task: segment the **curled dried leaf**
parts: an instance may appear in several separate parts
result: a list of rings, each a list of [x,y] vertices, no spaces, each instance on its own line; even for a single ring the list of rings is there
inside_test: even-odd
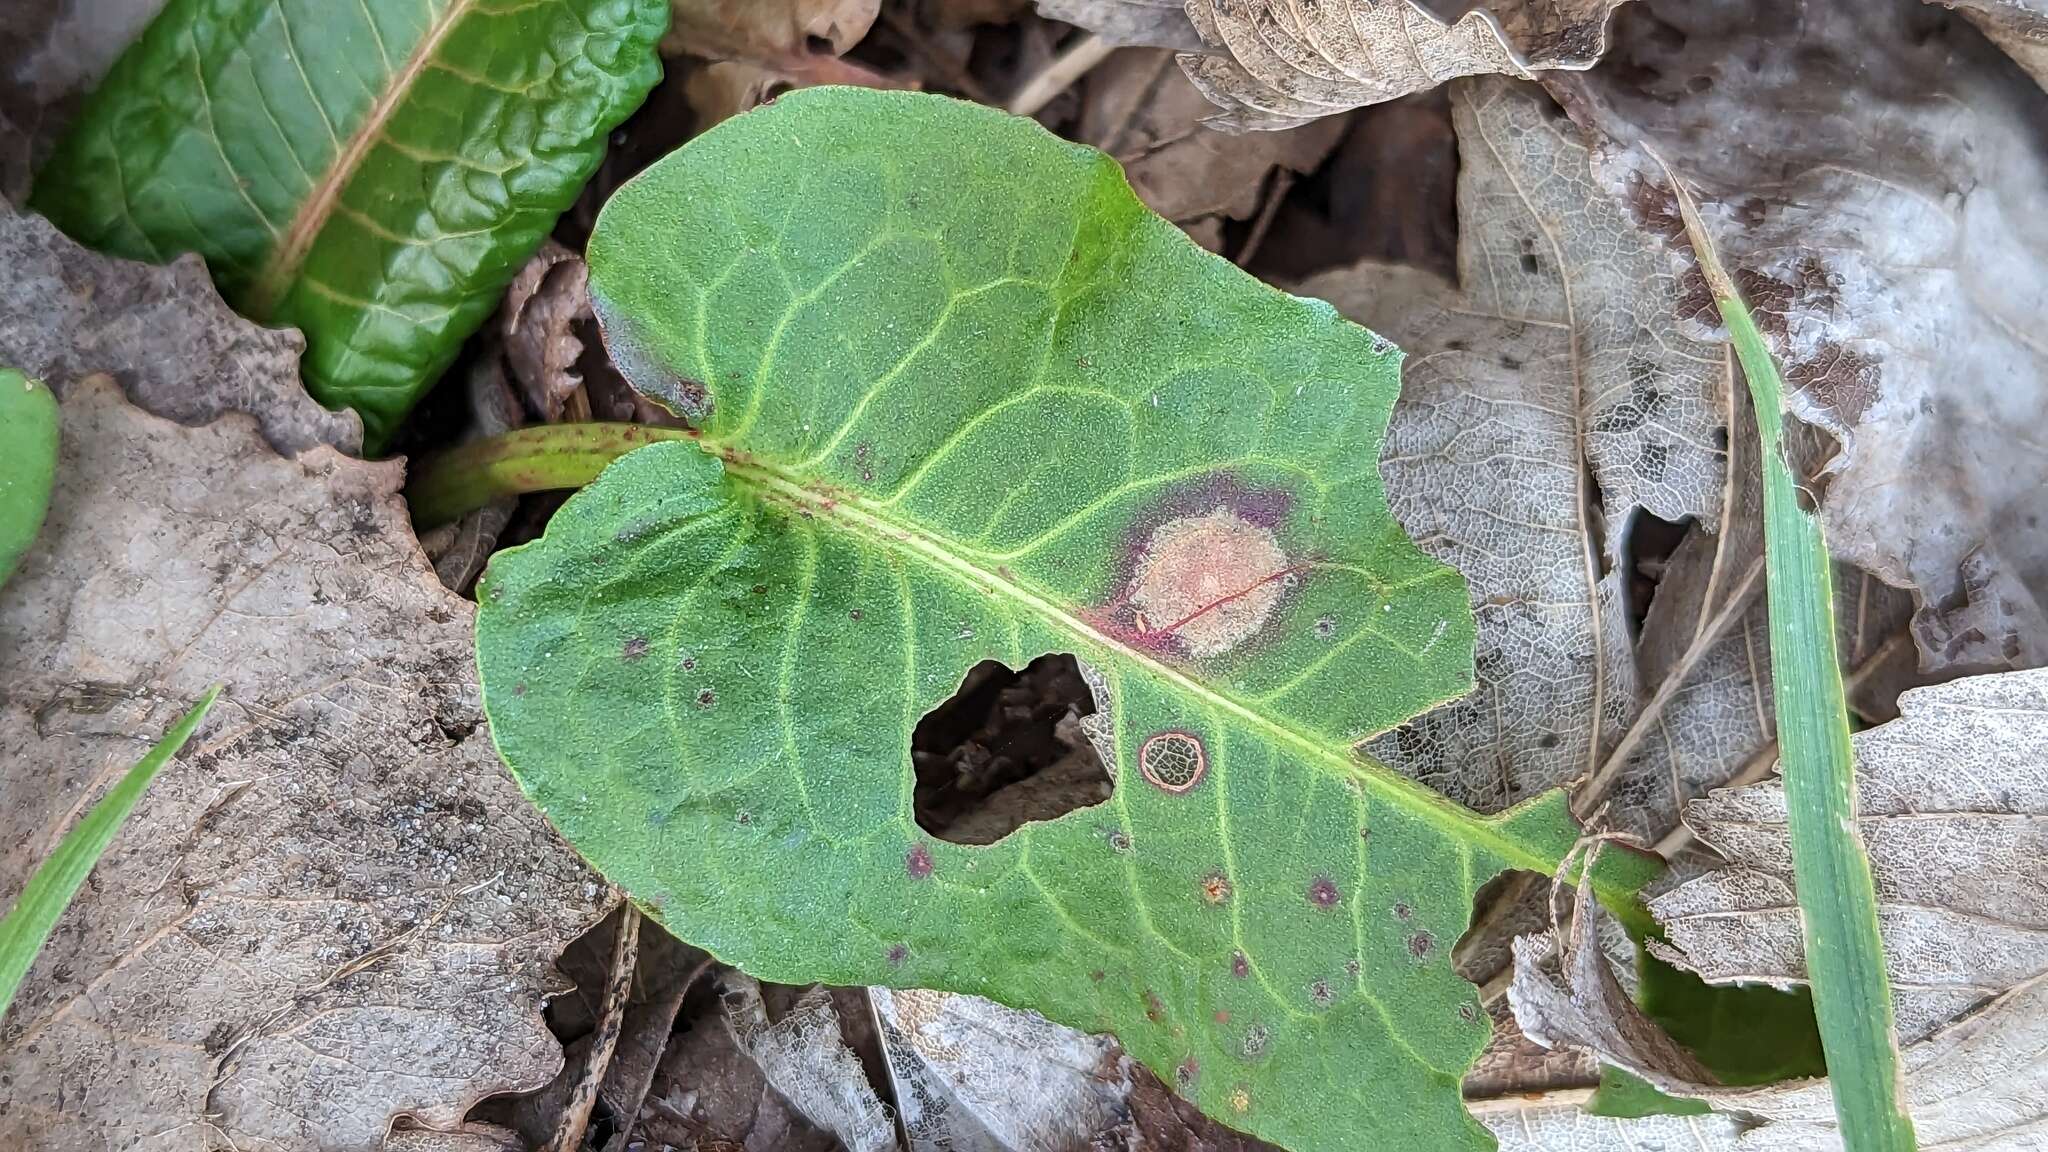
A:
[[[1607,16],[1623,0],[1502,0],[1447,22],[1416,0],[1339,0],[1313,5],[1284,0],[1188,0],[1180,14],[1156,0],[1041,0],[1041,9],[1118,41],[1189,49],[1180,61],[1189,78],[1222,110],[1208,122],[1231,131],[1271,130],[1296,126],[1330,114],[1422,91],[1458,77],[1496,74],[1528,80],[1547,70],[1589,68],[1605,49]]]

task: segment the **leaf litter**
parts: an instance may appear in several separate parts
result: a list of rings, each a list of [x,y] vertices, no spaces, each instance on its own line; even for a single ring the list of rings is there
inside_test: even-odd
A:
[[[1602,558],[1611,567],[1599,575],[1622,602],[1620,639],[1624,642],[1613,652],[1614,658],[1632,658],[1635,686],[1629,694],[1639,714],[1646,709],[1657,713],[1634,737],[1638,748],[1625,766],[1615,767],[1615,799],[1610,811],[1624,820],[1634,819],[1638,775],[1647,780],[1662,772],[1670,778],[1662,790],[1672,796],[1687,796],[1724,778],[1752,779],[1769,764],[1771,722],[1767,710],[1742,706],[1744,701],[1769,700],[1768,673],[1746,649],[1749,637],[1761,638],[1762,620],[1760,607],[1743,611],[1737,594],[1743,568],[1753,554],[1740,531],[1749,517],[1740,510],[1744,497],[1739,484],[1725,481],[1698,509],[1677,519],[1681,541],[1675,551],[1664,545],[1651,545],[1650,570],[1640,570],[1636,563],[1640,549],[1637,538],[1627,530],[1631,527],[1628,516],[1614,516],[1624,536],[1620,552]],[[1742,78],[1732,64],[1697,70],[1673,62],[1673,57],[1684,63],[1712,59],[1716,51],[1735,59],[1755,49],[1727,48],[1730,43],[1742,44],[1739,21],[1733,18],[1717,26],[1715,12],[1732,8],[1729,4],[1706,5],[1697,13],[1681,14],[1701,23],[1689,23],[1672,15],[1670,5],[1623,5],[1612,33],[1619,42],[1613,58],[1626,67],[1598,69],[1584,78],[1573,77],[1568,80],[1585,80],[1581,92],[1592,92],[1640,122],[1624,124],[1614,110],[1595,101],[1580,102],[1572,97],[1570,88],[1554,73],[1549,76],[1551,89],[1560,95],[1593,145],[1591,176],[1603,191],[1624,191],[1618,201],[1631,215],[1627,222],[1639,236],[1648,236],[1653,245],[1668,238],[1669,223],[1653,208],[1643,210],[1648,197],[1631,197],[1625,194],[1632,160],[1615,161],[1622,146],[1614,141],[1633,138],[1632,129],[1640,129],[1682,172],[1699,183],[1695,162],[1699,155],[1721,156],[1712,143],[1714,136],[1695,127],[1685,127],[1682,132],[1669,129],[1669,122],[1682,114],[1688,103],[1700,100],[1699,90],[1676,91],[1696,82],[1697,76],[1709,76],[1715,84],[1733,89]],[[1265,151],[1256,149],[1238,155],[1216,145],[1207,128],[1183,138],[1171,127],[1153,132],[1145,146],[1134,150],[1127,159],[1138,169],[1150,160],[1155,145],[1170,156],[1182,151],[1196,158],[1183,169],[1179,160],[1171,168],[1160,166],[1158,172],[1187,171],[1197,175],[1160,177],[1152,190],[1140,183],[1140,192],[1166,206],[1176,194],[1196,207],[1175,217],[1213,246],[1236,253],[1245,249],[1246,229],[1258,223],[1258,218],[1278,211],[1283,225],[1301,195],[1291,195],[1286,175],[1276,180],[1272,173],[1304,174],[1326,158],[1328,145],[1315,155],[1294,154],[1298,159],[1284,158],[1276,164],[1262,159],[1257,163],[1241,163],[1244,157],[1265,157]],[[1639,1120],[1621,1120],[1588,1116],[1576,1106],[1584,1097],[1561,1091],[1532,1106],[1520,1101],[1480,1102],[1474,1109],[1508,1148],[1605,1147],[1603,1133],[1625,1131],[1637,1139],[1647,1136],[1699,1142],[1704,1146],[1719,1147],[1724,1145],[1707,1143],[1709,1139],[1735,1140],[1750,1122],[1717,1115],[1696,1117],[1656,1117]],[[1950,667],[1970,666],[1988,649],[1996,658],[2011,660],[2007,653],[2012,635],[2027,635],[2026,625],[2005,623],[2019,614],[2007,606],[2017,601],[2002,573],[2013,566],[2001,556],[1993,556],[1990,563],[1975,559],[1974,567],[1964,568],[1948,587],[1945,599],[1938,595],[1925,597],[1929,604],[1921,609],[1920,635],[1934,639],[1936,646],[1950,654],[1934,661]],[[1864,713],[1872,719],[1883,719],[1889,712],[1888,696],[1896,694],[1898,656],[1904,656],[1909,666],[1915,654],[1912,643],[1899,644],[1895,625],[1901,618],[1901,596],[1872,578],[1852,573],[1851,578],[1837,581],[1852,591],[1841,614],[1844,627],[1844,656],[1850,669],[1861,667],[1868,671],[1864,679],[1873,697]],[[1171,1089],[1139,1071],[1128,1090],[1118,1089],[1116,1094],[1134,1114],[1133,1125],[1144,1147],[1231,1147],[1237,1138],[1174,1098]],[[944,54],[956,54],[961,61],[967,59],[967,45],[975,46],[974,70],[985,78],[991,72],[985,49],[992,39],[999,42],[1010,30],[1005,26],[968,31],[974,21],[989,17],[976,8],[986,8],[999,20],[1009,19],[1009,11],[997,11],[1001,6],[928,4],[912,6],[915,20]],[[1104,113],[1115,110],[1102,106],[1107,96],[1135,86],[1127,74],[1142,71],[1135,65],[1116,66],[1116,60],[1164,62],[1163,53],[1119,53],[1084,83],[1077,111],[1071,103],[1059,106],[1048,118],[1069,131],[1086,136],[1093,130],[1081,126],[1090,115],[1105,123]],[[663,1101],[682,1100],[692,1094],[686,1082],[709,1066],[694,1066],[666,1058],[651,1074],[652,1089],[640,1094],[643,1120],[668,1123],[669,1127],[646,1131],[679,1140],[698,1140],[710,1131],[674,1121],[675,1110]],[[476,1111],[467,1124],[450,1123],[446,1134],[405,1128],[391,1132],[385,1140],[385,1147],[414,1149],[446,1148],[521,1147],[505,1128],[492,1127],[488,1121],[499,1117],[485,1109]],[[1992,2],[1959,5],[1970,18],[1984,24],[2017,60],[2027,64],[2026,45],[2038,15],[2027,2],[2002,3]],[[1137,36],[1135,42],[1161,44],[1183,50],[1201,51],[1200,41],[1178,0],[1168,3],[1149,5],[1128,3],[1119,7],[1132,13],[1149,8],[1149,13],[1140,12],[1139,21],[1152,20],[1152,31]],[[666,1010],[660,998],[646,1001],[636,986],[636,1006],[626,1014],[630,1029],[636,1011],[644,1014],[638,1031],[660,1053],[674,1057],[664,1020],[673,1021],[678,1029],[690,1028],[692,1019],[718,1020],[716,1001],[709,1004],[714,1016],[702,1017],[703,1003],[689,1009],[676,1000],[678,1011]],[[753,69],[754,79],[742,79],[732,108],[736,111],[772,94],[785,83],[776,71],[736,59],[733,66]],[[1709,191],[1718,193],[1724,218],[1716,228],[1726,235],[1735,230],[1729,221],[1743,221],[1745,211],[1753,210],[1735,186],[1740,181],[1730,180],[1720,183],[1706,181]],[[1696,871],[1705,852],[1689,844],[1690,834],[1683,828],[1670,830],[1668,814],[1647,822],[1647,826],[1665,828],[1661,839],[1667,848],[1690,851],[1686,872]],[[1186,123],[1207,111],[1198,103],[1189,103],[1182,98],[1192,90],[1173,67],[1159,69],[1171,79],[1175,96],[1173,124]],[[903,67],[902,62],[870,52],[868,47],[858,48],[846,63],[888,69]],[[1841,52],[1840,28],[1831,25],[1820,34],[1803,29],[1801,43],[1816,43],[1833,51]],[[608,1073],[605,1078],[606,1108],[630,1110],[631,1091],[615,1091],[614,1077]],[[1845,196],[1824,206],[1818,214],[1854,214],[1865,201]],[[1711,343],[1717,334],[1705,323],[1692,323],[1680,331],[1683,339]],[[133,396],[136,390],[128,373],[137,369],[120,364],[82,365],[76,375],[100,369],[120,371]],[[858,34],[842,36],[828,30],[824,35],[835,52],[848,50],[860,38]],[[1611,527],[1608,508],[1604,504],[1597,509],[1591,533],[1604,534]],[[1893,544],[1908,544],[1930,533],[1918,524],[1911,532],[1894,533]],[[1692,38],[1679,50],[1674,50],[1669,28],[1681,25]],[[1868,49],[1872,54],[1893,51],[1884,44],[1885,31],[1868,36]],[[1807,146],[1787,118],[1779,118],[1787,124],[1782,133],[1799,149]],[[1684,288],[1686,267],[1682,254],[1673,257],[1673,273]],[[781,989],[765,988],[771,1017],[777,1013]],[[1943,27],[1936,13],[1928,18],[1932,23],[1920,24],[1911,15],[1900,18],[1913,27]],[[1645,589],[1653,589],[1647,618],[1637,618],[1630,611],[1639,613]],[[1679,137],[1708,140],[1695,151],[1675,145]],[[630,1063],[626,1057],[632,1031],[620,1039],[620,1056],[614,1065]],[[757,1079],[758,1102],[776,1098],[773,1090]],[[1735,613],[1717,633],[1709,634],[1725,608]],[[1512,597],[1516,581],[1527,577],[1510,572],[1502,585]],[[773,1108],[760,1112],[767,1126],[754,1134],[765,1138],[777,1122],[765,1120]],[[1992,605],[1988,616],[1964,611],[1973,603]],[[1973,83],[1950,77],[1938,77],[1934,87]],[[724,1130],[735,1137],[752,1140],[745,1125]],[[1674,678],[1666,674],[1690,660],[1690,673]],[[260,400],[249,400],[241,406],[269,410],[275,406]],[[2001,111],[2011,106],[2009,96],[1993,100],[1990,106]],[[1966,488],[1956,499],[1960,507],[1969,508],[1971,493]],[[1674,689],[1661,704],[1654,703],[1660,687]],[[648,970],[647,942],[643,941],[640,972]],[[1765,96],[1731,96],[1728,102],[1747,101],[1754,103]],[[867,1079],[880,1088],[888,1077],[879,1078],[871,1067]],[[1399,428],[1409,403],[1406,399],[1396,413],[1396,424]],[[2009,529],[2017,524],[2012,517],[1992,520]],[[575,1074],[575,1051],[572,1047],[571,1065],[563,1074],[565,1078]],[[1815,460],[1824,460],[1828,452],[1825,445],[1814,451]],[[826,45],[807,41],[804,48],[822,52]],[[843,999],[839,1007],[841,1018],[852,1018]],[[1739,448],[1728,470],[1741,468]],[[1825,483],[1816,486],[1825,500],[1831,491]],[[480,555],[490,546],[471,543],[470,547]],[[1015,1058],[1029,1062],[1029,1053],[1020,1049]],[[1606,725],[1611,749],[1616,728]],[[590,977],[601,987],[604,978],[601,971]],[[961,13],[956,25],[948,14],[953,9]],[[1825,1115],[1826,1104],[1824,1097],[1815,1116]],[[1744,251],[1745,245],[1731,241],[1731,250]],[[1486,769],[1473,770],[1474,778],[1485,778]],[[1519,258],[1520,252],[1501,253],[1501,258]],[[1656,14],[1656,20],[1646,19],[1638,9]],[[990,89],[1000,91],[1009,85],[998,81]],[[1832,313],[1825,319],[1832,324],[1843,318]],[[812,5],[811,12],[823,11],[831,5]],[[666,939],[649,927],[649,936],[658,940]],[[732,1058],[746,1063],[746,1057],[734,1050]],[[1633,104],[1626,97],[1632,88],[1638,97]],[[2018,30],[2009,34],[2001,33],[1991,26]],[[1372,222],[1356,221],[1352,227],[1362,229]],[[1482,685],[1488,680],[1488,669],[1481,667]],[[1632,249],[1641,241],[1629,240],[1622,247]],[[147,356],[139,359],[140,369],[147,370]],[[1740,431],[1731,432],[1730,440],[1740,442]],[[1626,739],[1631,731],[1625,724],[1619,730]],[[1008,1010],[985,1004],[985,1008],[1001,1013]],[[1166,102],[1155,94],[1153,104],[1163,106]],[[1249,214],[1242,209],[1248,201],[1255,206]],[[1070,1036],[1076,1042],[1086,1039],[1076,1032]],[[1986,83],[1981,85],[1983,92],[1998,86]],[[1586,728],[1599,729],[1600,723],[1593,720]],[[1597,118],[1589,109],[1605,108]],[[1715,524],[1722,531],[1710,531],[1706,524]],[[1523,139],[1541,141],[1541,133]],[[1512,672],[1512,665],[1503,665],[1502,673]],[[1966,53],[1977,51],[1963,41]],[[1953,32],[1941,32],[1938,37],[1953,37]],[[1613,89],[1622,91],[1622,97],[1611,96]],[[202,415],[190,418],[203,421],[211,415]],[[1046,1040],[1048,1048],[1057,1047],[1052,1039]],[[692,81],[705,70],[690,73]],[[1400,491],[1393,491],[1399,509]],[[1476,602],[1480,583],[1474,580]],[[1584,715],[1566,718],[1584,722]],[[1100,4],[1092,6],[1099,12],[1107,9]],[[1264,138],[1255,136],[1244,139],[1256,142]],[[1928,551],[1923,543],[1916,556]],[[1995,58],[1989,66],[1995,70],[1999,66]],[[2024,409],[2028,401],[2020,400],[2017,405]],[[1269,234],[1280,238],[1281,228]],[[1981,261],[1981,247],[1973,255]],[[1989,1015],[1992,1009],[1986,1008],[1979,1015]],[[1161,85],[1154,92],[1164,91],[1169,86]],[[1705,719],[1687,719],[1696,713]],[[1912,605],[1908,602],[1903,608],[1910,613]],[[749,1117],[755,1113],[751,1106],[746,1110]],[[965,1005],[970,998],[957,997]],[[1965,549],[1967,557],[1978,555]],[[1661,114],[1656,105],[1666,105]],[[685,1033],[677,1031],[677,1042]],[[801,5],[789,5],[795,12]],[[1136,116],[1146,115],[1142,107]],[[1281,140],[1291,134],[1277,134]],[[1988,618],[1991,628],[1982,626]],[[1030,785],[1035,776],[1024,779]],[[853,1047],[864,1050],[859,1041]],[[290,447],[295,452],[304,445]],[[2014,283],[2027,283],[2024,277]],[[1134,181],[1141,175],[1134,170]],[[700,985],[699,996],[706,995]]]
[[[110,1139],[135,1148],[190,1147],[205,1141],[334,1147],[373,1147],[399,1115],[451,1126],[482,1096],[545,1082],[561,1059],[539,1016],[540,1001],[557,986],[553,958],[607,903],[606,888],[562,845],[502,772],[483,731],[468,657],[470,605],[443,590],[409,535],[395,464],[360,464],[321,447],[288,461],[265,446],[246,417],[187,430],[138,411],[102,376],[65,388],[62,465],[48,523],[0,602],[0,764],[11,823],[4,886],[15,890],[67,821],[166,722],[167,710],[218,681],[230,686],[190,752],[167,768],[57,929],[0,1031],[0,1071],[10,1088],[0,1138],[19,1147],[76,1147]]]
[[[1869,849],[1899,1028],[1908,1103],[1924,1148],[2016,1149],[2033,1147],[2032,1132],[2048,1114],[2048,1034],[2042,1023],[2048,976],[2048,876],[2043,875],[2043,828],[2048,825],[2048,669],[1968,678],[1909,691],[1900,699],[1901,718],[1856,735],[1858,823]],[[1527,938],[1516,943],[1515,1012],[1532,1037],[1588,1049],[1670,1093],[1701,1099],[1763,1128],[1740,1138],[1741,1147],[1824,1149],[1840,1147],[1826,1082],[1796,1082],[1759,1088],[1723,1088],[1655,1028],[1621,992],[1593,935],[1598,912],[1580,898],[1557,974],[1546,963],[1559,948],[1552,938]],[[1729,863],[1651,901],[1670,942],[1650,949],[1717,982],[1796,983],[1804,977],[1798,909],[1792,898],[1783,788],[1776,780],[1716,794],[1688,806],[1687,820]],[[1589,1148],[1625,1147],[1637,1121],[1606,1123],[1614,1132]],[[1723,1132],[1707,1149],[1739,1146]]]

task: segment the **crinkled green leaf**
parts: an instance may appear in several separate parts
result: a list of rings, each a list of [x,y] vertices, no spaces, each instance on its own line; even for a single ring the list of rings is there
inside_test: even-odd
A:
[[[818,88],[718,126],[617,192],[589,244],[592,292],[614,358],[637,385],[692,417],[703,435],[630,453],[557,513],[543,541],[498,555],[485,582],[478,650],[494,738],[523,785],[574,845],[678,935],[765,979],[948,989],[977,994],[1120,1037],[1131,1052],[1227,1123],[1295,1148],[1485,1148],[1491,1141],[1461,1106],[1458,1081],[1489,1032],[1476,992],[1448,962],[1478,886],[1505,867],[1552,868],[1576,835],[1559,793],[1482,819],[1354,754],[1351,745],[1469,687],[1473,623],[1461,578],[1416,550],[1388,515],[1376,462],[1398,383],[1399,352],[1322,304],[1274,291],[1200,249],[1136,201],[1113,160],[996,111],[925,95]],[[1016,667],[1051,651],[1074,652],[1093,670],[1114,797],[978,848],[939,841],[913,822],[912,728],[986,658]]]
[[[307,335],[306,385],[323,404],[359,409],[372,444],[379,443],[493,308],[504,285],[572,201],[602,155],[607,133],[630,113],[660,75],[653,49],[669,17],[663,0],[173,0],[111,71],[39,177],[31,203],[81,242],[126,256],[161,261],[187,250],[201,252],[232,305],[262,323],[297,326]]]
[[[12,369],[0,369],[0,584],[4,584],[39,532],[51,496],[58,451],[60,417],[57,402],[47,387]]]

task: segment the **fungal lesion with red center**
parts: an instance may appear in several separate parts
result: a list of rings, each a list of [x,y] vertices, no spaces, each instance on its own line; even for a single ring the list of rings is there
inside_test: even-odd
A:
[[[1269,624],[1286,592],[1310,566],[1288,554],[1274,530],[1286,503],[1285,495],[1267,494],[1254,498],[1233,485],[1214,480],[1212,493],[1185,513],[1158,520],[1134,547],[1122,591],[1091,618],[1117,640],[1142,648],[1204,658],[1224,655],[1255,637]],[[1188,508],[1187,493],[1174,502]]]

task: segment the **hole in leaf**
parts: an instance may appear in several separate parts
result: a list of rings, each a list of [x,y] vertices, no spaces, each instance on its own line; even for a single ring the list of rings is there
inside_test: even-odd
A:
[[[1661,586],[1672,558],[1696,522],[1689,517],[1676,521],[1667,521],[1644,509],[1633,510],[1624,538],[1623,548],[1630,562],[1624,592],[1632,634],[1639,634],[1657,592]]]
[[[928,833],[956,844],[989,844],[1028,822],[1050,819],[1109,799],[1111,781],[1079,721],[1095,711],[1094,699],[1073,655],[1052,653],[1034,660],[1019,672],[996,661],[984,661],[968,671],[957,693],[922,718],[913,734],[912,759],[917,778],[914,799],[916,822]]]

